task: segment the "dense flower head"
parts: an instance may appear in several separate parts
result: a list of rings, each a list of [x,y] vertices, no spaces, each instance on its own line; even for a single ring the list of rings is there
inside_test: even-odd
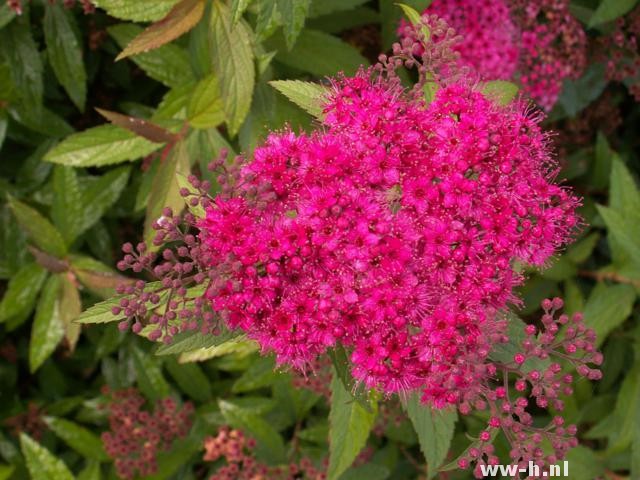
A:
[[[526,95],[533,99],[545,110],[551,110],[561,92],[563,81],[568,78],[577,78],[586,66],[586,35],[579,23],[570,13],[568,0],[544,0],[533,2],[522,0],[436,0],[425,10],[424,15],[436,15],[444,19],[462,38],[454,48],[460,55],[459,64],[472,68],[485,80],[502,80],[517,79]],[[401,37],[406,36],[406,22],[402,22],[398,32]]]
[[[130,479],[153,474],[157,472],[157,455],[161,452],[169,450],[174,440],[186,436],[191,428],[191,416],[193,412],[193,405],[189,402],[181,406],[170,397],[158,401],[151,411],[145,408],[146,400],[133,388],[110,392],[107,388],[104,392],[110,397],[107,406],[109,417],[109,431],[102,433],[102,441],[108,455],[114,459],[117,473],[121,478]]]

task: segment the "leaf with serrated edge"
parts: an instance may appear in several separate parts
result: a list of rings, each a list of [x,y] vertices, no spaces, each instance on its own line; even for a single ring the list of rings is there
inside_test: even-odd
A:
[[[138,136],[146,139],[152,142],[161,144],[168,143],[173,143],[178,140],[178,136],[155,124],[146,120],[98,108],[95,110],[110,122],[133,133]]]
[[[204,0],[182,0],[174,6],[164,18],[153,24],[132,40],[122,52],[116,57],[116,61],[138,53],[150,51],[174,40],[190,30],[199,22],[204,13],[205,5]]]
[[[41,266],[36,263],[29,263],[22,268],[14,275],[10,279],[7,290],[4,295],[0,304],[0,323],[20,314],[27,309],[31,309],[44,282],[47,276],[47,272]]]
[[[282,19],[286,45],[288,49],[292,48],[298,36],[304,25],[306,17],[307,17],[311,0],[277,0],[277,7]]]
[[[24,457],[26,465],[32,480],[74,480],[74,477],[64,462],[56,457],[47,449],[38,443],[26,434],[21,432],[20,437],[21,450]]]
[[[86,458],[102,461],[107,461],[109,458],[103,448],[101,439],[88,429],[66,419],[48,416],[43,420],[51,430],[70,447]]]
[[[51,276],[46,282],[36,308],[36,312],[32,328],[29,346],[29,363],[31,373],[35,372],[54,351],[65,335],[65,329],[62,321],[60,309],[60,294],[61,286],[60,279],[56,276]]]
[[[110,16],[121,19],[139,22],[157,21],[164,17],[177,2],[179,0],[92,0],[92,3],[98,7],[104,9]]]
[[[315,117],[320,119],[323,115],[323,105],[325,98],[329,92],[328,87],[315,83],[296,80],[279,80],[277,81],[271,81],[268,83],[295,104]]]
[[[214,73],[208,75],[197,84],[190,99],[187,111],[187,115],[189,123],[192,127],[200,129],[206,129],[215,127],[221,124],[225,120],[224,103],[220,93],[220,87],[217,75]]]
[[[81,326],[73,321],[81,314],[82,306],[78,289],[68,276],[67,273],[58,274],[60,278],[62,286],[59,300],[61,320],[65,331],[65,335],[70,353],[74,351],[81,331]]]
[[[56,257],[61,258],[65,256],[67,252],[67,248],[61,235],[55,227],[43,216],[36,210],[19,201],[12,197],[9,197],[9,205],[16,219],[23,230],[40,249]]]

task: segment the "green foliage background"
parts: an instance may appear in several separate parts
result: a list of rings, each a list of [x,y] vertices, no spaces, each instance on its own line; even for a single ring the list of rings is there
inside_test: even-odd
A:
[[[195,21],[149,37],[144,50],[116,62],[115,58],[151,22],[160,20],[178,0],[94,0],[99,10],[91,16],[44,1],[33,0],[20,17],[3,4],[0,8],[0,381],[0,480],[32,478],[36,480],[117,478],[98,436],[107,426],[100,386],[119,388],[136,385],[150,401],[170,395],[193,401],[198,408],[192,434],[161,458],[157,479],[196,479],[216,468],[202,462],[202,439],[227,423],[257,439],[256,457],[269,464],[287,463],[302,454],[319,461],[330,452],[329,478],[354,479],[471,478],[469,473],[435,467],[456,459],[483,425],[484,418],[428,411],[413,398],[406,400],[408,416],[399,425],[387,424],[381,437],[369,435],[382,399],[351,395],[346,371],[334,374],[332,403],[307,390],[293,388],[291,374],[273,372],[273,359],[259,357],[252,344],[238,337],[218,345],[188,337],[161,349],[142,338],[119,332],[115,323],[85,326],[75,322],[83,311],[112,295],[120,276],[113,270],[122,243],[149,237],[150,225],[165,205],[184,208],[178,190],[188,172],[198,172],[207,179],[206,165],[224,147],[233,152],[250,152],[267,132],[289,124],[295,129],[309,129],[318,110],[311,99],[321,93],[321,85],[307,83],[341,71],[353,73],[391,45],[402,11],[390,0],[205,0],[189,2]],[[525,305],[518,314],[533,318],[543,297],[564,296],[569,312],[584,311],[587,324],[596,329],[605,358],[601,383],[578,382],[575,396],[567,400],[567,422],[578,423],[581,445],[570,454],[572,479],[615,478],[640,479],[640,333],[637,298],[640,288],[640,192],[637,185],[639,108],[622,86],[606,82],[602,65],[593,63],[580,80],[566,82],[562,97],[546,123],[562,132],[604,96],[621,110],[622,125],[604,134],[593,125],[582,142],[562,145],[562,176],[585,198],[581,211],[586,223],[578,241],[542,272],[534,271],[520,293]],[[610,30],[614,19],[634,8],[635,0],[574,0],[572,7],[593,38]],[[27,430],[18,435],[12,421],[36,407],[42,437],[36,442]],[[110,322],[109,305],[99,304],[82,317],[85,323]],[[122,129],[123,119],[106,111],[108,122],[93,109],[98,108],[137,118],[134,131]],[[349,467],[367,441],[374,453],[367,464]],[[420,11],[427,0],[404,1]],[[498,452],[506,454],[506,442],[497,438]]]

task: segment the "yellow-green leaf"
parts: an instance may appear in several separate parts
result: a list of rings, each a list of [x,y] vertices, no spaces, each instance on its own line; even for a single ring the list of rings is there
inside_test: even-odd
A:
[[[53,353],[65,334],[65,329],[61,319],[60,300],[61,283],[58,276],[51,276],[46,282],[36,308],[36,312],[32,328],[29,349],[29,363],[31,372],[35,372],[49,356]]]
[[[56,457],[47,449],[38,443],[26,434],[21,432],[20,439],[21,450],[24,456],[26,465],[32,480],[74,480],[74,476],[64,462]]]
[[[67,248],[61,235],[51,223],[43,216],[39,212],[14,198],[9,196],[9,205],[16,219],[21,227],[30,238],[32,242],[42,250],[56,257],[61,258],[65,256],[67,252]]]
[[[187,111],[187,115],[189,123],[193,128],[206,129],[215,127],[221,124],[225,119],[225,109],[223,100],[220,91],[220,85],[216,74],[214,73],[208,75],[198,83],[194,90],[189,102]]]
[[[330,90],[326,87],[316,83],[297,80],[279,80],[277,81],[270,81],[269,84],[294,103],[315,117],[320,119],[323,115],[323,105],[324,99]]]

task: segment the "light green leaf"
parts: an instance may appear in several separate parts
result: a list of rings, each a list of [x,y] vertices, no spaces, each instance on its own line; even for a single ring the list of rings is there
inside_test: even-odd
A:
[[[278,52],[276,60],[290,67],[313,74],[319,77],[332,76],[339,72],[344,72],[347,76],[355,73],[361,65],[368,66],[369,62],[355,48],[336,37],[322,32],[303,28],[294,47],[288,53],[277,41],[272,45]]]
[[[86,98],[86,87],[87,77],[84,65],[81,45],[75,33],[76,28],[74,17],[58,3],[51,4],[47,3],[46,7],[43,27],[49,62],[58,80],[80,111],[84,111]]]
[[[165,366],[175,382],[184,393],[194,400],[200,402],[206,402],[212,400],[212,394],[211,383],[200,367],[194,363],[179,364],[174,358],[170,358],[165,361]]]
[[[334,371],[331,387],[332,391],[331,402],[331,408],[329,416],[330,428],[330,459],[327,476],[328,480],[338,479],[351,465],[366,443],[377,413],[377,407],[371,412],[367,411],[364,407],[354,400],[350,393],[346,390],[342,382]]]
[[[79,292],[74,282],[71,281],[67,273],[58,274],[61,281],[62,287],[60,291],[60,314],[62,323],[64,327],[68,348],[70,352],[74,351],[81,332],[81,325],[75,322],[82,310],[82,305]]]
[[[315,83],[296,80],[277,80],[268,83],[291,101],[312,115],[317,118],[321,118],[323,113],[323,105],[324,97],[328,94],[329,89],[322,85]]]
[[[263,419],[251,411],[242,408],[233,403],[221,399],[218,403],[222,414],[227,422],[235,428],[243,430],[246,435],[256,440],[256,455],[272,464],[284,463],[286,460],[286,453],[283,439],[273,427]]]
[[[36,116],[41,114],[43,107],[43,66],[37,46],[32,36],[29,20],[25,14],[22,17],[11,22],[0,31],[0,58],[4,57],[9,65],[9,72],[14,85],[20,88],[16,89],[20,102],[25,109],[31,111]]]
[[[229,131],[232,136],[236,135],[250,109],[255,81],[255,74],[253,50],[251,44],[250,33],[247,26],[242,22],[233,25],[229,8],[220,0],[214,0],[211,17],[213,68],[219,76],[221,90]]]
[[[45,155],[44,160],[54,163],[77,167],[101,166],[134,160],[147,155],[161,148],[161,144],[151,142],[117,126],[108,124],[91,128],[68,137],[52,149]]]
[[[73,475],[63,461],[57,458],[48,450],[39,444],[25,433],[20,433],[20,440],[21,450],[25,458],[25,462],[29,471],[32,480],[75,480]]]
[[[67,248],[61,235],[51,223],[43,216],[39,212],[14,198],[9,196],[9,205],[14,215],[20,226],[31,239],[34,244],[42,250],[56,257],[61,258],[65,256],[67,252]]]
[[[170,207],[175,215],[182,210],[184,206],[184,202],[179,192],[180,188],[177,179],[178,174],[188,175],[190,166],[185,142],[181,141],[176,144],[170,154],[161,164],[156,174],[150,193],[146,213],[144,232],[144,237],[146,242],[151,246],[156,232],[153,228],[154,223],[160,219],[162,215],[162,210],[166,207]]]
[[[83,216],[83,212],[85,205],[82,200],[82,191],[74,168],[62,165],[55,165],[53,176],[53,183],[54,197],[51,215],[53,221],[63,237],[67,246],[71,245],[82,231]]]
[[[45,284],[40,298],[36,308],[36,312],[31,333],[31,338],[29,346],[29,363],[31,373],[35,372],[54,351],[60,342],[64,337],[65,331],[60,312],[60,296],[61,284],[58,276],[50,276]]]
[[[167,44],[146,53],[142,53],[130,58],[136,64],[150,77],[158,81],[171,88],[178,87],[195,80],[189,60],[187,52],[182,48],[175,44]],[[132,24],[120,24],[108,28],[108,33],[114,38],[121,48],[125,48],[133,39],[142,33],[142,28]]]
[[[450,447],[457,419],[457,412],[453,409],[436,409],[421,403],[419,394],[414,392],[406,401],[405,408],[409,417],[418,436],[421,449],[427,461],[428,469],[428,479],[434,478],[439,468],[445,460]]]
[[[627,211],[624,215],[615,210],[601,205],[597,205],[597,209],[604,221],[608,229],[608,237],[615,266],[640,271],[640,217],[639,212]]]
[[[610,181],[610,186],[609,207],[624,215],[628,212],[640,212],[640,191],[627,167],[617,155],[613,154]]]
[[[6,25],[14,19],[16,15],[14,11],[4,2],[0,7],[0,29],[4,28]]]
[[[402,3],[396,4],[401,8],[403,12],[410,22],[411,24],[416,25],[421,22],[421,17],[420,13],[413,8],[409,6]]]
[[[98,7],[104,9],[109,15],[120,19],[141,22],[155,21],[163,18],[179,0],[91,0]]]
[[[9,480],[13,475],[15,471],[15,465],[10,465],[0,464],[0,480]]]
[[[240,357],[248,355],[258,350],[258,346],[256,342],[248,339],[242,334],[231,339],[211,347],[202,348],[191,351],[184,352],[180,354],[178,359],[179,363],[200,362],[208,360],[217,357],[234,354]]]
[[[500,80],[494,80],[485,83],[482,87],[482,92],[484,96],[491,99],[500,105],[506,105],[512,102],[517,96],[519,89],[517,85],[511,82]]]
[[[225,120],[224,103],[220,93],[220,87],[218,79],[215,73],[208,75],[197,84],[190,99],[187,111],[187,117],[190,125],[195,128],[204,129],[215,127],[221,124]]]
[[[97,303],[92,306],[83,312],[81,314],[75,321],[76,323],[83,324],[107,323],[120,320],[126,318],[124,314],[115,315],[111,312],[113,307],[119,306],[120,296],[117,296],[102,302]]]
[[[311,0],[277,0],[277,7],[283,24],[285,40],[288,49],[290,50],[293,46],[304,25],[307,16],[309,11]]]
[[[48,416],[44,420],[49,429],[50,429],[71,448],[79,453],[86,458],[98,461],[107,461],[109,458],[103,448],[101,439],[88,429],[66,419]]]
[[[77,475],[77,480],[101,480],[100,462],[92,460],[88,460],[86,467]]]
[[[624,451],[631,445],[634,440],[637,421],[640,416],[640,363],[636,362],[636,364],[627,372],[617,397],[615,408],[613,414],[612,422],[616,427],[611,434],[608,449],[608,454],[618,453]]]
[[[232,19],[234,24],[238,22],[242,16],[244,12],[254,0],[232,0],[231,10],[232,14]]]
[[[572,262],[579,264],[586,261],[592,254],[600,238],[600,234],[597,232],[593,232],[580,240],[573,245],[567,250],[566,257]]]
[[[592,450],[584,446],[580,445],[568,451],[568,453],[565,460],[568,466],[568,477],[572,480],[592,480],[596,478],[601,478],[605,471],[602,459]],[[561,463],[562,467],[565,464]]]
[[[198,331],[193,331],[189,332],[182,332],[175,335],[171,343],[160,345],[155,355],[172,355],[220,345],[230,340],[238,338],[241,334],[237,331],[225,331],[218,335],[203,334]]]
[[[597,346],[602,344],[610,332],[625,321],[631,313],[636,296],[634,288],[629,285],[619,285],[609,286],[603,283],[598,283],[591,293],[584,310],[584,319],[586,326],[594,329],[597,336]]]
[[[47,273],[41,266],[36,263],[29,263],[22,268],[10,279],[7,290],[4,295],[0,304],[0,322],[4,322],[12,317],[22,314],[28,314],[33,307],[38,294],[46,278]]]
[[[638,0],[601,0],[597,8],[589,22],[589,27],[593,27],[605,23],[609,22],[631,11],[636,4]]]

